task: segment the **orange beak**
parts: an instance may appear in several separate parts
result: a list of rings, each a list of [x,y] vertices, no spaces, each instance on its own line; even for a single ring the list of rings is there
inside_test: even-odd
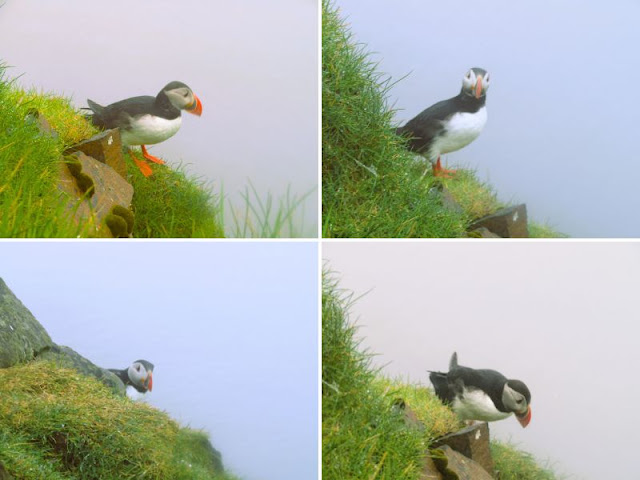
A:
[[[518,421],[524,429],[530,423],[532,414],[530,405],[529,407],[528,405],[528,409],[527,411],[524,415],[520,416],[516,415],[516,417]]]
[[[148,374],[147,383],[148,381],[148,390],[151,391],[152,391],[153,383],[153,375],[151,371],[149,371]]]
[[[199,98],[194,94],[194,101],[190,106],[185,109],[188,112],[196,115],[201,116],[202,112],[202,104]]]
[[[479,99],[482,93],[482,80],[483,78],[480,74],[477,78],[475,92],[475,96],[478,100]]]

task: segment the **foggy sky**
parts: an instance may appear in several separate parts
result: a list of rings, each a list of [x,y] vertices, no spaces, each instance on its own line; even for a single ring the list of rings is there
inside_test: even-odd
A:
[[[318,429],[317,244],[306,242],[288,243],[188,242],[4,242],[0,242],[0,276],[47,330],[55,343],[69,346],[104,368],[124,368],[140,357],[155,363],[153,392],[148,394],[149,403],[165,411],[183,424],[209,432],[214,447],[221,451],[225,467],[246,480],[296,480],[317,478]]]
[[[304,235],[317,237],[318,131],[318,4],[317,0],[295,0],[224,2],[149,0],[136,1],[116,0],[104,4],[74,0],[51,2],[44,0],[6,0],[0,11],[0,60],[13,67],[6,72],[11,78],[20,75],[19,85],[71,96],[76,107],[85,107],[87,97],[104,105],[132,96],[157,94],[164,85],[173,80],[180,80],[189,85],[203,102],[203,116],[184,115],[181,129],[173,138],[152,148],[150,153],[162,156],[171,166],[183,162],[190,165],[188,171],[213,183],[214,191],[219,192],[223,182],[225,192],[236,205],[244,205],[238,193],[244,190],[250,180],[263,197],[270,191],[275,198],[282,196],[291,184],[291,192],[300,196],[315,188],[304,209]]]
[[[477,368],[494,368],[509,377],[525,381],[532,393],[532,422],[523,430],[513,417],[489,424],[493,436],[510,440],[542,461],[550,460],[557,472],[569,474],[571,479],[627,478],[636,469],[637,421],[634,416],[640,388],[636,373],[640,357],[638,349],[638,286],[640,282],[640,243],[560,242],[493,243],[429,242],[381,243],[323,243],[322,256],[340,280],[340,286],[362,296],[351,309],[351,319],[360,325],[357,336],[363,339],[361,347],[377,354],[372,361],[387,374],[430,386],[427,370],[447,371],[450,354],[457,350],[460,364]]]
[[[491,86],[487,95],[488,122],[481,136],[465,149],[444,156],[444,162],[477,169],[479,178],[491,182],[501,200],[527,203],[529,215],[538,221],[548,222],[559,230],[577,237],[640,237],[638,184],[640,180],[640,159],[637,146],[638,131],[637,112],[640,101],[636,85],[640,72],[638,58],[640,3],[631,1],[601,2],[572,0],[527,2],[454,0],[445,2],[358,0],[336,0],[357,41],[364,43],[383,72],[396,81],[409,74],[390,89],[390,101],[398,111],[395,120],[401,125],[432,104],[456,95],[460,90],[462,77],[469,67],[483,67],[491,73]]]

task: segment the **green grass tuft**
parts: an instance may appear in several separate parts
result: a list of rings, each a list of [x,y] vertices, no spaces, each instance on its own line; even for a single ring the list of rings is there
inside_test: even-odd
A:
[[[32,362],[28,364],[0,370],[0,464],[15,477],[26,480],[43,480],[172,479],[177,480],[232,479],[227,475],[219,473],[204,434],[181,427],[164,413],[144,403],[135,403],[124,397],[116,396],[106,387],[95,379],[83,376],[72,370],[61,369],[50,363]]]
[[[416,161],[413,154],[407,151],[404,140],[396,135],[392,123],[394,112],[387,103],[388,92],[393,85],[390,79],[378,71],[364,45],[357,43],[330,0],[323,0],[322,51],[322,158],[323,236],[359,238],[376,237],[465,237],[467,227],[482,214],[491,213],[502,206],[490,188],[478,181],[473,172],[461,169],[455,179],[439,180],[429,173],[423,176],[427,161]],[[444,207],[437,190],[441,182],[456,193],[455,197],[464,209],[460,212],[451,211]],[[534,234],[556,236],[560,235],[552,231],[534,228]]]
[[[554,472],[549,468],[541,467],[531,454],[524,452],[509,444],[493,441],[491,444],[491,450],[495,465],[496,477],[499,480],[554,480],[558,478]]]

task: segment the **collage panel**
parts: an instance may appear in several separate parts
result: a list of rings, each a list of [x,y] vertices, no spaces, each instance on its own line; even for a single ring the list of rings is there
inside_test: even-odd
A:
[[[318,137],[319,1],[292,0],[225,2],[146,0],[135,2],[116,0],[106,5],[82,1],[5,0],[0,8],[0,237],[143,238],[318,238]]]
[[[0,242],[0,478],[26,480],[58,479],[293,480],[317,478],[318,450],[318,246],[311,242],[189,242],[5,242]]]
[[[322,466],[323,480],[383,478],[436,478],[533,480],[634,478],[635,451],[633,405],[640,392],[635,369],[639,362],[637,289],[640,279],[640,245],[636,242],[415,242],[323,242],[322,342]]]
[[[481,6],[467,0],[452,2],[323,0],[322,55],[322,193],[324,238],[640,238],[639,197],[633,193],[640,171],[633,139],[637,136],[635,113],[638,100],[630,92],[629,82],[640,73],[633,46],[640,42],[637,26],[638,6],[632,2],[574,4],[549,0],[522,3],[497,0]],[[620,174],[606,175],[610,158]]]

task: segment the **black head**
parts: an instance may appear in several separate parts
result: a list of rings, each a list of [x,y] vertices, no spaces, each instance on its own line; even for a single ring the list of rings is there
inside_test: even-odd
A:
[[[466,95],[479,99],[485,96],[490,84],[490,74],[485,70],[478,67],[474,67],[467,71],[467,72],[463,78],[463,83],[461,92]]]
[[[531,403],[531,394],[528,388],[524,382],[517,380],[508,380],[507,383],[511,388],[524,396],[528,405]]]
[[[156,98],[156,104],[158,102],[162,104],[168,101],[173,107],[179,110],[184,110],[190,113],[200,116],[202,113],[202,104],[200,100],[191,89],[185,84],[179,81],[172,81],[163,88]]]

